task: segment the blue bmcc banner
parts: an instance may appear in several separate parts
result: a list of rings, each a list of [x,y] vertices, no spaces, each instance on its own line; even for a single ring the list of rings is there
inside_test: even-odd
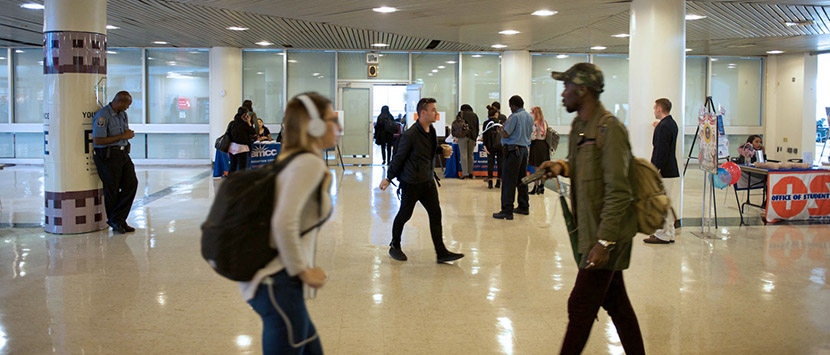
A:
[[[270,163],[274,161],[281,151],[281,143],[273,142],[255,142],[250,153],[250,162],[249,167],[252,169],[257,168]]]
[[[783,220],[821,220],[830,222],[830,171],[816,170],[806,171],[770,171],[768,178],[768,195],[766,210],[766,221],[773,222]]]

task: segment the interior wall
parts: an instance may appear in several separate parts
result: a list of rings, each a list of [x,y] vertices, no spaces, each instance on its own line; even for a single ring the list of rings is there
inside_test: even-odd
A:
[[[815,153],[815,113],[817,62],[817,57],[805,53],[770,56],[767,61],[766,122],[765,148],[769,159],[784,161],[788,159],[802,158],[804,151]]]

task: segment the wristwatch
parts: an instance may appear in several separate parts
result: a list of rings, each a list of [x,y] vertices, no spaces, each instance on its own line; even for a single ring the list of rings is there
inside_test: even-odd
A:
[[[599,244],[607,251],[613,250],[614,246],[615,246],[616,242],[609,241],[601,239],[598,240],[598,244]]]

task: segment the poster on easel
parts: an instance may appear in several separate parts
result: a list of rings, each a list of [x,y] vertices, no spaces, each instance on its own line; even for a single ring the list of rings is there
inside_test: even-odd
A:
[[[698,159],[700,169],[710,173],[717,174],[718,144],[717,119],[713,112],[709,111],[705,105],[700,109],[699,118],[699,129],[698,142],[699,152]]]
[[[717,119],[717,128],[718,132],[717,141],[718,159],[724,159],[730,157],[729,148],[729,142],[727,137],[725,133],[724,123],[723,122],[726,112],[725,108],[721,107],[718,114]]]

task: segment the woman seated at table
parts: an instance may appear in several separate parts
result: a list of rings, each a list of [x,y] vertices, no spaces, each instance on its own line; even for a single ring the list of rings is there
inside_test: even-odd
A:
[[[755,163],[757,160],[757,156],[755,152],[761,151],[761,155],[765,157],[764,150],[761,137],[757,135],[750,135],[747,139],[746,143],[738,148],[739,156],[737,162],[738,164],[742,164]],[[748,162],[745,154],[750,154],[751,157]]]
[[[270,130],[265,126],[262,119],[257,119],[259,129],[257,133],[257,141],[271,141],[273,140],[271,136]]]

